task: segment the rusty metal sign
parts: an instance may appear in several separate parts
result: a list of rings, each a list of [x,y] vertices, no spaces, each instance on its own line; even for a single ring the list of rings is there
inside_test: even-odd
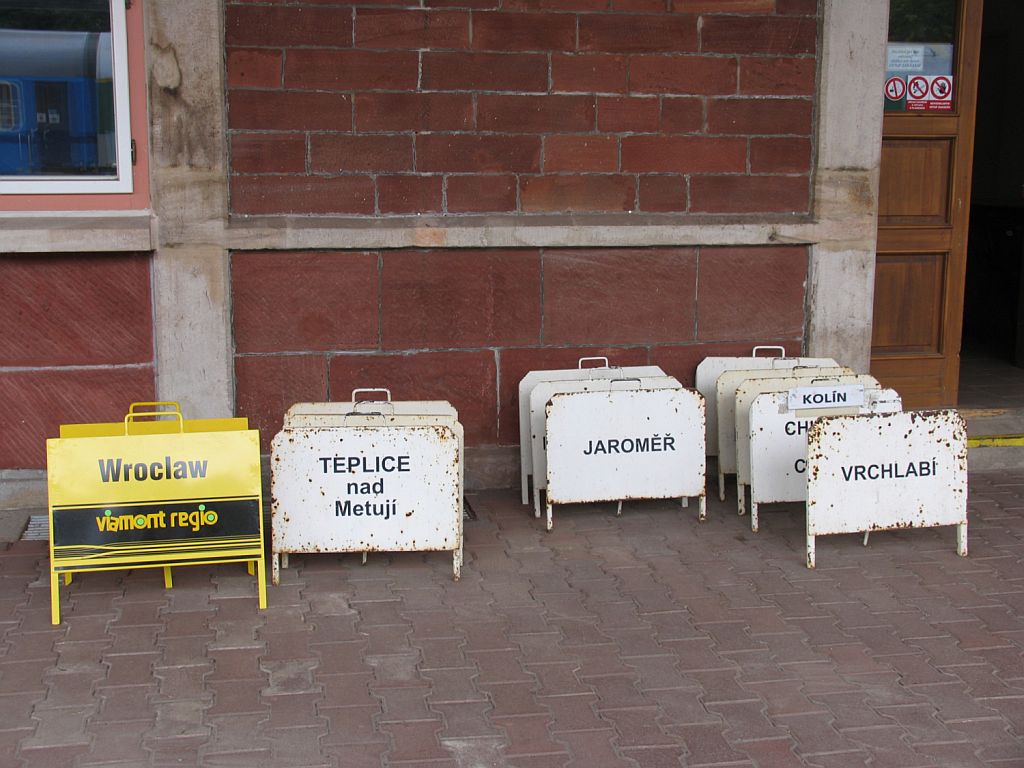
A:
[[[945,410],[847,416],[827,416],[818,418],[808,431],[806,562],[809,569],[815,566],[815,536],[903,528],[957,525],[957,554],[967,555],[967,443],[965,422],[956,410]]]
[[[289,421],[272,442],[272,575],[275,585],[289,553],[403,551],[452,551],[455,579],[460,575],[462,557],[463,433],[461,425],[449,414],[455,409],[426,407],[418,410],[447,410],[446,416],[415,413],[416,405],[395,402],[397,413],[340,412],[347,404],[323,404],[319,416],[305,408],[292,411]]]
[[[286,412],[284,418],[284,426],[306,422],[314,418],[323,416],[340,417],[357,414],[378,414],[388,416],[421,415],[428,416],[449,416],[457,420],[458,416],[457,410],[447,401],[392,401],[389,389],[355,389],[352,402],[304,402],[293,404]],[[384,395],[384,399],[358,399],[358,395],[376,393]]]
[[[758,378],[745,380],[736,390],[734,412],[735,471],[737,494],[737,509],[740,516],[746,513],[745,501],[746,487],[751,484],[750,409],[755,398],[762,393],[787,392],[787,400],[799,400],[792,393],[799,392],[802,398],[816,403],[816,409],[805,411],[806,416],[841,413],[857,414],[857,406],[845,406],[846,402],[855,400],[863,403],[866,389],[878,390],[880,386],[875,377],[865,374],[845,374],[831,377],[797,376],[763,379]],[[838,399],[843,401],[841,410],[834,410],[839,406]]]
[[[540,492],[546,489],[547,471],[546,442],[546,406],[553,396],[560,393],[574,393],[591,391],[606,392],[616,389],[679,389],[683,386],[675,378],[666,376],[611,379],[547,381],[537,383],[530,392],[529,403],[529,434],[533,471],[533,489],[535,517],[539,518],[541,514]]]
[[[718,424],[716,394],[716,384],[720,375],[729,370],[753,370],[807,366],[833,367],[837,365],[836,361],[830,358],[798,357],[786,357],[785,348],[780,346],[754,346],[751,355],[746,357],[716,356],[707,357],[698,364],[695,375],[695,388],[705,397],[707,424],[707,456],[718,456]]]
[[[724,372],[717,378],[714,395],[718,416],[717,430],[718,434],[718,480],[720,500],[725,501],[725,475],[736,474],[736,431],[735,412],[736,390],[746,381],[752,379],[778,379],[797,376],[804,377],[832,377],[842,375],[854,375],[854,371],[848,367],[832,366],[787,366],[789,367],[753,369],[731,369]]]
[[[751,528],[755,533],[759,527],[759,505],[764,503],[797,502],[806,501],[807,433],[818,415],[843,415],[861,413],[898,413],[903,409],[899,395],[892,389],[871,389],[864,391],[864,405],[827,409],[789,409],[789,392],[760,393],[753,399],[749,414],[749,468],[741,458],[737,477],[750,485],[751,511]]]
[[[547,439],[546,486],[547,529],[553,526],[552,507],[556,504],[609,501],[621,500],[698,497],[700,520],[706,518],[704,431],[704,400],[697,391],[683,388],[643,389],[635,381],[629,389],[554,393],[546,405],[545,427]]]
[[[664,371],[659,366],[610,366],[608,357],[580,357],[575,369],[558,369],[531,371],[520,381],[518,391],[520,438],[521,481],[522,504],[529,504],[531,482],[534,475],[533,454],[530,438],[531,431],[530,394],[535,386],[542,382],[563,381],[600,380],[634,377],[665,376]]]

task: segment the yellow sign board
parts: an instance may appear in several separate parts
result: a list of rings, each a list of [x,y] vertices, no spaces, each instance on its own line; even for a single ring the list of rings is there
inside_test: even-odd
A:
[[[122,423],[63,425],[60,438],[47,440],[52,616],[53,623],[59,623],[59,574],[65,574],[66,583],[74,572],[162,566],[169,587],[171,565],[243,562],[257,574],[260,609],[266,606],[259,437],[257,430],[249,430],[246,419],[184,420],[174,403],[175,411],[141,411],[136,403]]]

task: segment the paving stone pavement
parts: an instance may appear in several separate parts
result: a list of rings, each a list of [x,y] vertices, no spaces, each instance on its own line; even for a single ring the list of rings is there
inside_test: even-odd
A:
[[[437,553],[359,556],[294,556],[263,612],[256,608],[254,579],[237,565],[175,569],[175,588],[165,591],[159,570],[82,574],[62,590],[63,624],[50,626],[46,543],[19,541],[0,553],[0,766],[96,768],[179,766],[306,768],[663,768],[668,766],[945,768],[1024,765],[1024,470],[970,476],[970,557],[956,557],[954,528],[877,533],[865,549],[858,535],[818,538],[816,571],[804,567],[803,513],[792,506],[764,512],[758,535],[728,502],[709,501],[709,520],[698,524],[696,510],[665,502],[628,502],[620,518],[609,504],[556,509],[554,530],[547,534],[511,490],[472,496],[478,519],[466,523],[463,577],[452,582],[450,555]]]

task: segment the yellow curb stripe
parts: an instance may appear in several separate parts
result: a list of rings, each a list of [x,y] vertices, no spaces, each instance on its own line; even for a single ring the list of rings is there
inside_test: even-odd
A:
[[[1018,434],[1016,435],[1007,435],[981,436],[968,438],[967,442],[968,448],[983,447],[1024,446],[1024,435]]]

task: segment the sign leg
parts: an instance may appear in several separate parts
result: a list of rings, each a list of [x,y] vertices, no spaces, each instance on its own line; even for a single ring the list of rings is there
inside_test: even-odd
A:
[[[815,536],[810,534],[806,535],[806,558],[807,566],[810,570],[815,568]]]
[[[622,500],[618,500],[617,511],[617,516],[621,516],[623,503]]]
[[[720,501],[725,501],[725,476],[719,468],[718,474],[719,494]]]
[[[534,489],[534,502],[535,518],[540,518],[541,514],[540,509],[540,489],[535,486]]]
[[[281,567],[287,569],[289,566],[289,552],[285,552],[281,554]]]
[[[266,571],[265,559],[261,557],[256,562],[257,587],[258,591],[258,605],[260,609],[265,609],[267,606]]]
[[[463,561],[463,553],[461,545],[453,551],[453,577],[455,581],[459,580],[461,576],[461,569]]]
[[[707,516],[706,503],[706,494],[700,496],[698,502],[698,509],[699,507],[698,517],[699,521],[705,521]]]
[[[249,576],[255,575],[255,561],[246,561],[247,572]]]
[[[546,507],[546,530],[548,531],[552,530],[553,526],[553,515],[552,504],[549,502],[547,502]]]
[[[71,572],[65,572],[64,575],[64,584],[66,585],[70,585],[72,581],[72,576],[73,576]]]
[[[523,506],[529,504],[529,475],[521,469],[521,497]]]
[[[746,486],[740,482],[737,475],[737,501],[738,515],[743,516],[746,512],[746,496],[745,492]]]
[[[166,589],[171,589],[173,586],[172,571],[170,566],[163,566],[163,573],[164,585]]]
[[[758,532],[759,528],[758,503],[754,499],[752,495],[751,502],[751,528],[752,532]]]
[[[684,508],[688,507],[689,500],[688,497],[683,496],[685,497],[681,497],[681,506]]]
[[[56,571],[51,571],[50,586],[51,610],[51,622],[54,626],[60,623],[59,588],[59,575]]]
[[[957,554],[962,557],[966,557],[968,553],[967,532],[967,523],[957,524]]]
[[[280,582],[280,555],[275,552],[272,555],[272,582],[276,587]]]

